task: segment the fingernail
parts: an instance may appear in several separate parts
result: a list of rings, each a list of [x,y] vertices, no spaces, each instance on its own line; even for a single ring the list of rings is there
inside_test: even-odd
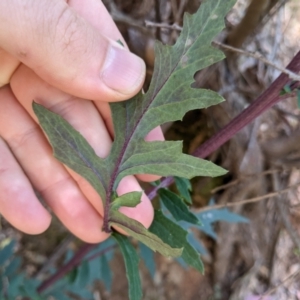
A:
[[[122,47],[122,46],[118,44],[113,42],[108,50],[105,62],[101,76],[104,83],[111,89],[123,94],[131,94],[134,92],[138,92],[138,89],[140,89],[145,77],[145,70],[146,70],[144,61],[140,58]]]

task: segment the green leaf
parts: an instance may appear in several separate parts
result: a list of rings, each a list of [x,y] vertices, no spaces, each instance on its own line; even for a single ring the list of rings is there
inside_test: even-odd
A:
[[[75,281],[74,280],[74,285],[79,287],[80,288],[85,288],[88,283],[89,279],[89,265],[87,261],[83,261],[78,268]]]
[[[204,267],[199,254],[190,244],[187,240],[187,234],[189,233],[179,226],[163,215],[161,211],[155,211],[155,217],[153,222],[149,230],[153,233],[160,237],[164,242],[168,244],[172,247],[182,247],[183,249],[182,256],[181,256],[185,263],[194,268],[202,273],[204,272]]]
[[[124,230],[130,235],[146,245],[154,251],[159,251],[162,255],[167,256],[176,257],[181,255],[182,251],[181,247],[170,247],[169,244],[164,243],[161,239],[147,230],[141,223],[126,216],[117,211],[111,211],[110,220],[110,224],[120,227]]]
[[[141,282],[140,280],[138,267],[139,259],[137,254],[134,248],[131,244],[128,239],[120,234],[116,233],[111,234],[115,239],[120,247],[125,263],[126,271],[126,275],[128,279],[129,289],[129,299],[132,300],[140,300],[142,297],[142,293]]]
[[[130,207],[134,207],[138,205],[141,201],[142,192],[129,192],[131,193],[127,193],[118,197],[114,200],[113,201],[111,207],[112,210],[118,210],[121,206]]]
[[[123,48],[124,46],[123,42],[119,39],[117,41],[118,45],[119,43]]]
[[[10,277],[10,276],[14,275],[19,268],[20,268],[22,261],[20,257],[14,257],[14,258],[10,263],[5,269],[4,276]],[[1,252],[0,255],[1,257]]]
[[[140,255],[152,278],[153,280],[155,273],[156,269],[156,265],[154,257],[154,252],[148,247],[142,243],[139,242]]]
[[[210,162],[182,153],[182,143],[177,141],[162,141],[146,142],[145,137],[152,129],[166,122],[182,119],[186,112],[193,109],[205,108],[222,102],[223,98],[214,92],[202,89],[196,89],[191,87],[196,72],[224,58],[224,54],[219,50],[211,46],[212,39],[224,28],[224,17],[236,0],[205,0],[195,15],[185,14],[183,29],[179,38],[174,46],[164,46],[158,41],[155,46],[156,55],[153,78],[148,91],[144,94],[140,93],[128,101],[110,103],[115,135],[110,155],[105,159],[99,158],[81,135],[77,132],[61,117],[34,103],[33,108],[43,129],[46,133],[54,150],[55,157],[89,181],[102,198],[105,208],[105,230],[108,230],[107,225],[108,212],[114,198],[114,194],[121,179],[128,175],[137,174],[154,174],[164,176],[172,175],[189,179],[195,176],[222,176],[226,171]],[[114,210],[118,206],[111,206]]]
[[[1,248],[0,255],[0,266],[2,266],[12,255],[13,257],[13,249],[15,245],[15,241],[11,241],[11,242],[2,249]]]
[[[191,182],[187,179],[178,177],[174,177],[174,180],[177,188],[180,194],[180,196],[182,196],[187,203],[192,204],[192,200],[191,198],[190,191],[192,191],[192,189]]]
[[[112,271],[109,265],[108,259],[107,259],[106,255],[104,255],[100,257],[100,265],[101,279],[103,282],[107,291],[109,291],[111,290],[112,282]]]
[[[78,132],[66,121],[60,116],[50,111],[44,107],[34,102],[33,105],[33,109],[43,129],[46,133],[49,139],[51,145],[54,151],[54,156],[63,163],[86,179],[91,184],[101,197],[101,198],[105,200],[105,184],[108,180],[105,175],[108,175],[105,167],[104,160],[98,157],[92,147],[87,142],[83,136]]]
[[[299,109],[300,107],[300,89],[297,89],[296,93],[297,91],[297,103]]]
[[[186,205],[178,195],[166,189],[159,189],[158,193],[162,202],[172,215],[177,221],[185,221],[193,224],[200,225],[200,221],[199,220],[193,213],[189,211],[189,209]]]

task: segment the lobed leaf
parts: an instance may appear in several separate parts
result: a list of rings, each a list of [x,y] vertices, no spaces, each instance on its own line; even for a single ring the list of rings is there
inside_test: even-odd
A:
[[[211,46],[212,39],[224,28],[224,16],[236,0],[207,0],[202,3],[197,13],[193,15],[185,14],[183,29],[180,36],[174,46],[164,46],[158,41],[155,46],[156,57],[153,78],[146,94],[140,93],[128,101],[110,104],[115,136],[110,155],[105,159],[99,158],[80,133],[75,130],[62,118],[37,104],[33,102],[33,108],[41,125],[46,133],[54,150],[55,157],[89,181],[102,198],[105,207],[104,224],[104,230],[109,231],[108,222],[110,210],[115,210],[115,205],[110,206],[114,199],[114,194],[121,179],[128,175],[137,174],[154,174],[164,176],[176,176],[190,179],[195,176],[217,176],[225,174],[225,170],[207,161],[187,155],[182,153],[182,142],[163,141],[147,142],[143,139],[153,128],[167,122],[181,119],[188,110],[203,108],[222,102],[223,98],[214,92],[207,90],[191,88],[196,72],[224,58],[224,54]]]
[[[106,194],[105,190],[105,184],[107,181],[107,170],[103,159],[97,156],[95,152],[82,135],[77,131],[65,120],[60,116],[52,112],[41,105],[33,102],[33,109],[43,129],[47,135],[54,152],[54,156],[63,163],[86,179],[104,200]]]

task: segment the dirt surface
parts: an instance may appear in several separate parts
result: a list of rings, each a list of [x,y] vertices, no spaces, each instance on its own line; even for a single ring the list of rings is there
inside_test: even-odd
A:
[[[300,239],[300,215],[299,188],[293,188],[288,192],[245,205],[236,205],[231,210],[249,219],[249,224],[238,224],[220,223],[215,227],[218,238],[216,242],[201,234],[201,239],[210,253],[204,258],[206,273],[202,275],[191,269],[185,270],[177,262],[156,255],[157,269],[153,280],[143,264],[140,272],[142,280],[145,300],[156,299],[165,300],[259,300],[300,300],[300,263],[299,259]],[[240,201],[285,189],[300,182],[299,120],[300,116],[296,97],[291,97],[281,102],[244,129],[209,158],[230,171],[228,175],[220,179],[197,178],[192,180],[194,209],[200,209],[206,206],[212,196],[212,189],[225,184],[224,188],[213,195],[218,204]],[[225,103],[205,110],[189,112],[182,122],[164,125],[167,140],[184,140],[184,152],[191,153],[204,141],[220,129],[245,108],[271,84],[280,72],[272,67],[258,60],[245,56],[229,55],[228,59],[198,73],[195,77],[195,86],[215,90],[226,99]],[[144,58],[147,64],[147,79],[145,85],[146,90],[153,71],[154,57],[153,50],[154,40],[158,38],[165,43],[173,44],[179,33],[174,30],[146,28],[144,21],[149,20],[155,22],[182,25],[182,16],[184,11],[194,12],[198,7],[200,1],[192,0],[175,1],[171,0],[152,1],[116,0],[104,2],[114,17],[131,50]],[[280,66],[285,66],[300,48],[300,2],[291,0],[281,7],[261,13],[255,32],[246,38],[242,48],[251,51],[258,51],[270,61]],[[20,252],[25,258],[25,268],[29,274],[34,274],[45,264],[55,248],[68,234],[56,220],[49,230],[41,236],[30,237],[17,232],[1,219],[0,241],[8,237],[17,238]],[[96,287],[95,299],[114,300],[127,299],[127,281],[121,256],[117,254],[111,265],[114,276],[111,294],[107,293],[101,283]],[[228,29],[217,39],[221,41],[244,19],[248,1],[240,0],[229,15],[226,22]],[[67,246],[74,249],[78,248],[78,243],[74,241]]]

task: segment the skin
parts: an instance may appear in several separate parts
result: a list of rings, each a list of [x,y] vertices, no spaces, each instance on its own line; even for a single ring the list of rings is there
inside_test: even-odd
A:
[[[74,235],[89,243],[99,243],[109,236],[101,230],[103,223],[103,210],[102,201],[90,185],[82,177],[70,170],[53,158],[51,148],[37,121],[31,106],[34,100],[62,116],[85,137],[101,158],[109,154],[113,137],[113,128],[108,102],[125,100],[136,94],[142,87],[145,75],[145,66],[143,61],[115,42],[120,39],[126,45],[119,31],[102,3],[98,0],[51,0],[1,0],[0,5],[0,195],[0,213],[16,228],[28,234],[39,234],[47,229],[51,221],[51,214],[37,199],[34,189],[40,193],[48,206]],[[153,208],[147,196],[143,194],[141,203],[136,208],[120,208],[123,213],[149,227],[153,219]],[[121,181],[117,191],[121,194],[141,189],[135,176],[128,176]],[[160,128],[155,128],[145,139],[149,141],[164,139]],[[159,177],[152,175],[138,175],[138,179],[146,181],[155,181]]]

